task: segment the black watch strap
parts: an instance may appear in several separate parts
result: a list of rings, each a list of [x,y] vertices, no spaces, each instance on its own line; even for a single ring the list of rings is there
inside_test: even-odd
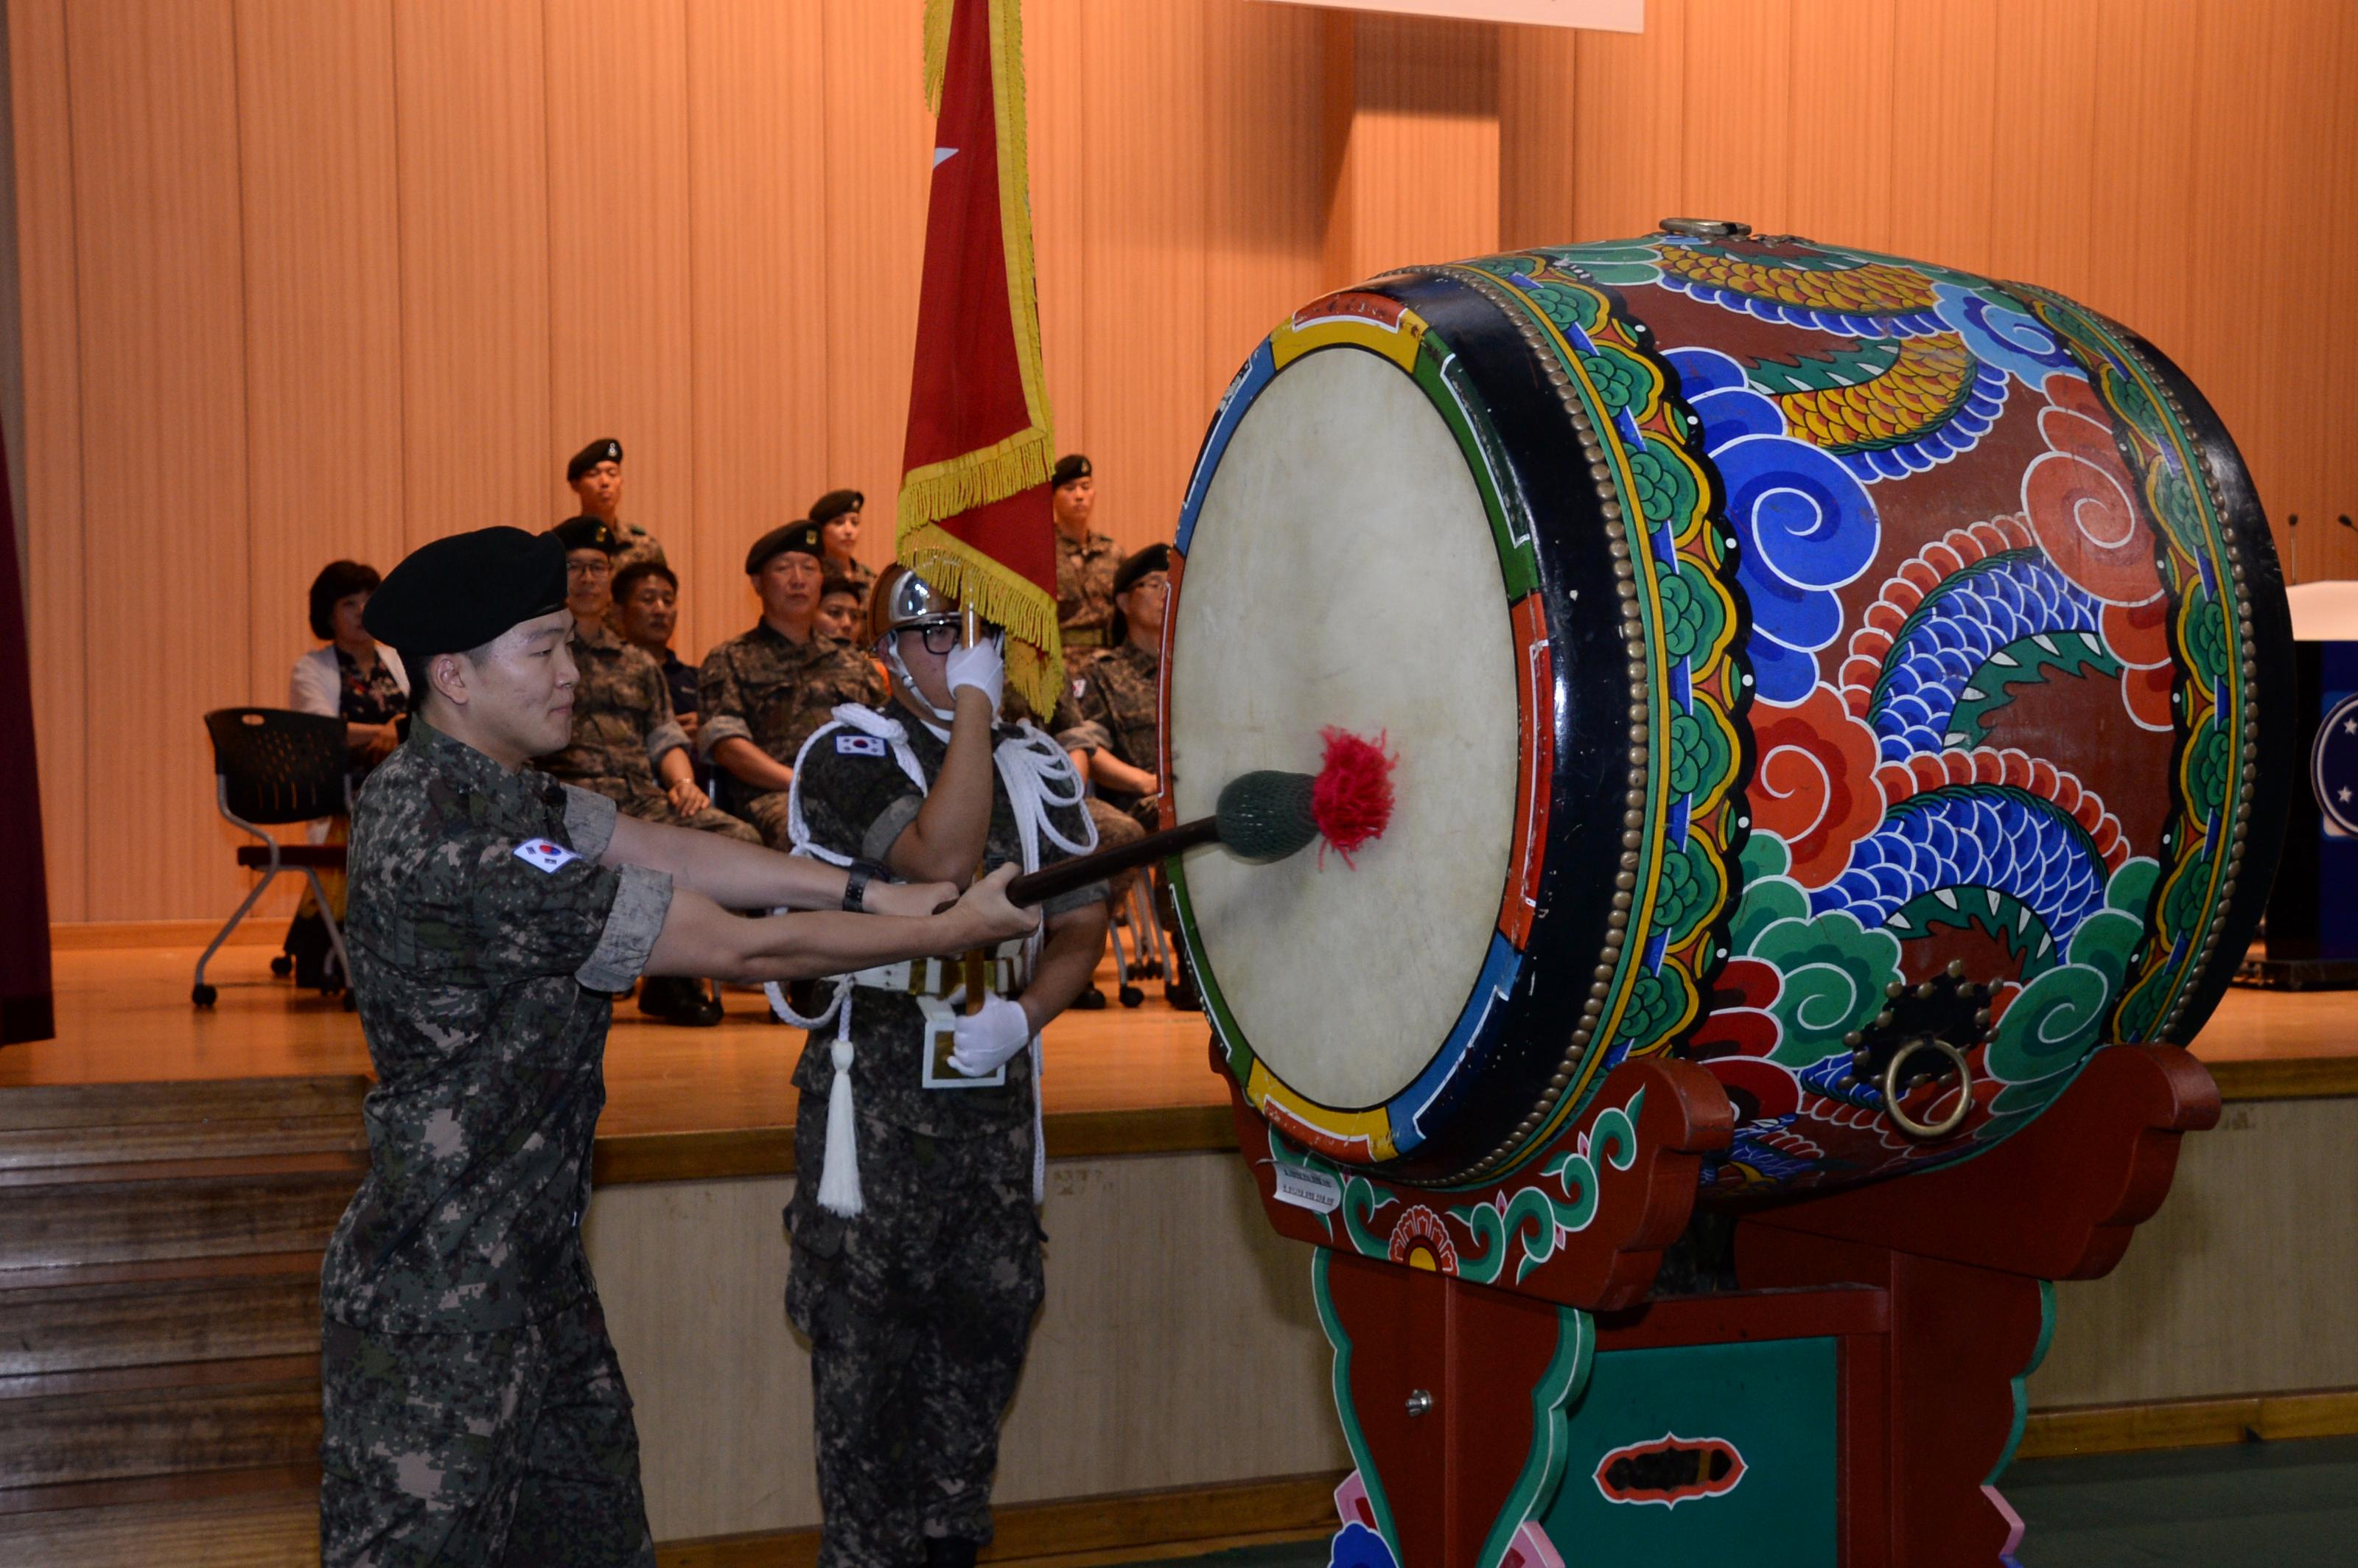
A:
[[[873,868],[863,862],[855,861],[848,870],[847,882],[842,900],[842,907],[846,912],[865,913],[865,892],[874,874]]]

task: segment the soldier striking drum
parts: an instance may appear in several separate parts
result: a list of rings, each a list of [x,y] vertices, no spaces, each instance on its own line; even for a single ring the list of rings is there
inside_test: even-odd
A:
[[[407,741],[373,774],[353,812],[347,933],[354,993],[378,1080],[364,1104],[371,1167],[329,1245],[323,1267],[322,1562],[330,1568],[406,1568],[414,1564],[653,1564],[631,1408],[580,1240],[611,994],[644,974],[712,974],[746,982],[826,975],[1023,934],[1037,922],[1004,902],[1004,875],[985,879],[938,916],[950,883],[859,886],[840,871],[713,835],[632,819],[607,799],[525,768],[567,741],[575,683],[561,542],[498,527],[444,539],[415,551],[383,583],[365,615],[371,634],[409,655],[415,712]],[[730,909],[824,910],[746,920]]]
[[[786,1217],[792,1239],[787,1312],[812,1343],[824,1568],[967,1568],[992,1534],[989,1502],[1000,1427],[1043,1295],[1037,1033],[1085,988],[1104,945],[1104,886],[1096,882],[1045,905],[1044,942],[1004,946],[981,968],[989,996],[975,1014],[960,1009],[963,964],[954,957],[868,968],[839,980],[832,1008],[819,1016],[796,1073],[798,1187]],[[957,607],[897,564],[878,579],[869,630],[892,675],[895,702],[882,708],[846,706],[806,743],[795,766],[792,800],[797,848],[830,863],[928,879],[964,879],[977,867],[1050,864],[1093,845],[1079,780],[1063,751],[1033,726],[995,725],[1004,670],[994,641],[961,649]]]

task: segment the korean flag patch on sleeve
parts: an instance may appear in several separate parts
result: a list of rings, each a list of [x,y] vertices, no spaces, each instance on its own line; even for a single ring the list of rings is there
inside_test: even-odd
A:
[[[882,738],[856,732],[845,732],[838,735],[834,742],[838,754],[871,757],[882,757],[887,754],[887,745]]]
[[[514,851],[515,857],[547,873],[554,873],[580,857],[573,851],[545,838],[535,838],[518,845]]]

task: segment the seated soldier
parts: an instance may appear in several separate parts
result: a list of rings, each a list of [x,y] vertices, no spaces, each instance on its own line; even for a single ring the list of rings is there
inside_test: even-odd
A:
[[[888,691],[873,662],[860,651],[817,629],[817,618],[824,556],[820,526],[806,520],[775,528],[759,538],[747,557],[746,570],[763,604],[763,618],[752,629],[713,648],[699,670],[699,704],[703,716],[700,749],[725,774],[730,806],[758,827],[772,848],[786,849],[793,844],[788,824],[793,762],[803,742],[842,703],[873,706],[882,702]]]
[[[669,644],[676,626],[677,578],[667,565],[655,561],[642,561],[621,567],[613,576],[611,590],[615,607],[614,624],[621,636],[647,653],[662,670],[676,722],[692,744],[698,740],[699,718],[696,667],[680,659]]]
[[[1134,841],[1160,825],[1158,697],[1161,640],[1169,589],[1170,546],[1156,543],[1127,557],[1113,577],[1109,636],[1115,645],[1089,659],[1059,704],[1055,722],[1058,740],[1093,791],[1088,805],[1103,844],[1110,848]],[[1173,1005],[1191,1011],[1198,1006],[1192,979],[1184,969],[1164,989]],[[1176,930],[1176,906],[1159,871],[1155,876],[1155,900],[1166,929]]]
[[[689,742],[672,715],[667,687],[651,654],[618,637],[609,623],[611,562],[620,544],[602,519],[583,515],[552,530],[566,546],[568,606],[574,619],[568,646],[579,674],[572,699],[570,739],[565,748],[535,761],[541,772],[612,799],[624,814],[643,821],[692,827],[752,843],[761,839],[750,826],[713,807],[695,780]],[[703,1027],[721,1022],[720,1004],[694,979],[672,977],[647,980],[640,994],[640,1009],[667,1022]]]
[[[849,642],[856,641],[866,612],[866,598],[863,587],[849,578],[830,574],[822,580],[817,619],[817,628],[827,634]]]

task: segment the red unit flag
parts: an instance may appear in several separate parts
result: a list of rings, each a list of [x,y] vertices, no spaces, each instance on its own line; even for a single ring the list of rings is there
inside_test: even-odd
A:
[[[927,91],[939,104],[896,542],[899,557],[932,583],[1009,631],[1009,680],[1044,718],[1052,711],[1061,677],[1050,489],[1055,443],[1043,374],[1030,222],[1019,0],[928,0],[925,22]]]

